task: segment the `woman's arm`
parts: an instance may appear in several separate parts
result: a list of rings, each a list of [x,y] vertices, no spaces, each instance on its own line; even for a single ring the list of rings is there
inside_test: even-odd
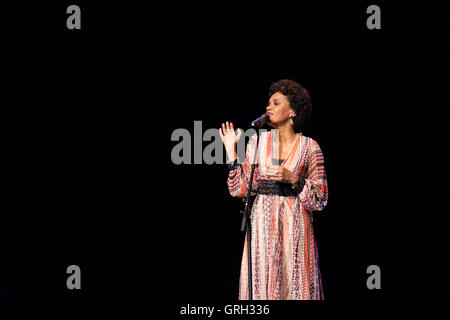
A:
[[[243,164],[239,164],[236,159],[233,164],[229,165],[230,169],[227,181],[228,188],[231,196],[236,197],[242,198],[246,195],[251,173],[254,154],[256,147],[256,134],[251,136],[247,146],[245,160]],[[253,191],[257,189],[257,178],[259,174],[259,168],[256,166],[253,178],[252,187]]]
[[[328,199],[328,187],[323,154],[317,142],[313,140],[310,147],[310,155],[308,163],[308,170],[306,179],[304,179],[304,184],[303,189],[299,195],[301,202],[306,210],[311,211],[320,211],[326,206]]]

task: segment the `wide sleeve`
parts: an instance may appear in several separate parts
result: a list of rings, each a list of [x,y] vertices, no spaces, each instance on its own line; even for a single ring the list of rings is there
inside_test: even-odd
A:
[[[241,164],[237,163],[230,169],[227,181],[228,188],[231,196],[241,198],[245,196],[247,192],[248,187],[251,174],[252,166],[253,161],[254,163],[254,153],[256,149],[257,138],[256,134],[252,136],[247,144],[245,159],[244,163]],[[257,190],[258,184],[259,168],[256,166],[253,178],[252,187],[252,195],[256,194],[253,190]]]
[[[300,200],[305,209],[309,211],[320,211],[326,206],[328,199],[328,187],[323,154],[317,142],[313,140],[310,146],[310,154],[308,164],[307,176],[305,179],[305,183],[302,191],[300,194]]]

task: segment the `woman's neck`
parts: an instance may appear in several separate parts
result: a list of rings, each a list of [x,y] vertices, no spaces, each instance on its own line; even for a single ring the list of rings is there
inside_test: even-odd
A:
[[[288,124],[288,125],[281,126],[277,128],[279,131],[279,140],[281,144],[285,144],[286,143],[290,144],[291,143],[296,139],[297,135],[293,130],[292,126]]]

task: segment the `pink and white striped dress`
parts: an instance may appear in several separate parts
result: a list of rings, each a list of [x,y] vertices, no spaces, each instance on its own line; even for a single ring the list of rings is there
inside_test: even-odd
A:
[[[321,280],[316,242],[314,237],[313,224],[313,211],[320,211],[326,206],[328,198],[328,189],[323,154],[316,141],[300,133],[291,147],[288,155],[281,165],[300,176],[305,177],[305,184],[303,190],[295,195],[285,196],[273,194],[257,194],[251,212],[252,279],[253,299],[258,300],[319,300],[324,298]],[[230,170],[227,182],[230,193],[233,197],[245,197],[256,146],[256,134],[250,138],[246,151],[246,159],[242,165]],[[258,166],[255,170],[252,189],[257,190],[259,181],[267,179],[267,169],[270,165],[273,158],[278,158],[278,154],[274,155],[277,145],[277,136],[273,130],[260,133],[259,147],[257,151]],[[239,290],[239,300],[248,300],[247,240],[246,234],[242,257]]]

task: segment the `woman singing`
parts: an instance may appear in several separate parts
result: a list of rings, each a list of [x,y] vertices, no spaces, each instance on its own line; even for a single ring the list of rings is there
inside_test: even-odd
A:
[[[308,91],[296,82],[291,80],[280,80],[270,86],[267,110],[269,117],[268,124],[275,129],[261,133],[257,147],[256,134],[251,137],[247,145],[245,162],[241,164],[237,161],[236,145],[243,131],[236,134],[232,123],[226,122],[219,131],[228,156],[229,175],[227,182],[230,193],[233,197],[245,197],[255,150],[258,165],[254,173],[252,188],[256,193],[250,216],[251,228],[252,293],[255,300],[273,300],[324,299],[317,250],[313,229],[313,211],[320,211],[327,205],[328,189],[323,155],[317,142],[301,133],[302,126],[310,114],[312,108]],[[239,290],[239,300],[248,300],[247,240],[245,238],[241,267]]]

